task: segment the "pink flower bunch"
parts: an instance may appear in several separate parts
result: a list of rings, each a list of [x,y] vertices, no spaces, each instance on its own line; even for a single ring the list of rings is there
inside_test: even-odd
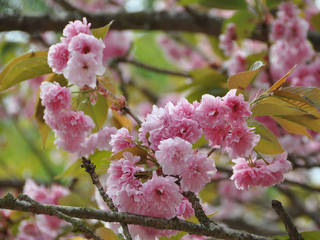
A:
[[[133,147],[135,146],[134,139],[130,134],[127,128],[122,128],[118,130],[117,131],[115,134],[111,135],[111,139],[110,144],[112,147],[112,152],[118,152],[125,149],[126,148]]]
[[[19,233],[17,237],[18,240],[45,239],[52,240],[56,238],[59,233],[59,229],[66,224],[64,221],[54,216],[42,215],[38,215],[35,217],[35,221],[31,220],[26,220],[21,223],[19,227]],[[53,204],[57,205],[60,199],[68,195],[69,194],[69,190],[61,186],[53,185],[49,188],[42,186],[37,185],[32,179],[27,179],[25,184],[23,192],[25,194],[36,201],[47,204]]]
[[[115,31],[113,30],[108,32],[106,38],[104,39],[105,47],[103,51],[103,62],[105,62],[111,58],[124,56],[126,54],[130,47],[131,40],[131,36],[130,32],[119,31]]]
[[[202,96],[201,103],[195,102],[192,104],[185,99],[181,100],[175,105],[170,102],[162,108],[154,106],[152,113],[148,114],[140,129],[139,137],[142,142],[154,150],[158,150],[160,142],[167,139],[173,139],[177,137],[192,144],[196,142],[203,133],[209,141],[210,147],[219,147],[226,151],[232,157],[245,157],[249,155],[254,147],[259,141],[260,137],[252,132],[253,129],[248,127],[246,121],[251,114],[248,102],[245,101],[242,95],[236,95],[236,90],[230,90],[224,98],[216,97],[207,94]],[[165,167],[165,171],[168,171],[168,174],[180,174],[177,172],[173,172]]]
[[[97,149],[102,150],[106,150],[110,149],[109,142],[112,134],[116,132],[116,128],[105,127],[99,130],[99,132],[89,135],[91,131],[95,126],[91,118],[80,111],[81,112],[72,111],[71,107],[72,99],[70,90],[65,87],[61,87],[58,83],[42,82],[40,89],[40,97],[45,108],[44,114],[44,118],[47,124],[54,130],[56,138],[55,143],[57,146],[66,151],[73,153],[78,153],[79,156],[87,156],[93,153]]]
[[[158,148],[160,149],[155,152],[155,157],[161,166],[164,174],[169,175],[178,176],[180,180],[181,189],[184,191],[188,191],[199,192],[205,184],[207,184],[212,178],[216,172],[215,166],[211,159],[208,158],[203,154],[199,152],[193,152],[191,143],[190,143],[178,137],[162,140]]]
[[[270,161],[259,159],[251,159],[247,160],[243,158],[239,158],[232,160],[235,164],[233,167],[233,175],[231,176],[231,180],[234,180],[237,188],[241,190],[247,190],[251,186],[261,186],[265,187],[274,185],[282,182],[284,178],[284,174],[291,170],[291,163],[287,159],[287,153],[283,153],[276,157]]]
[[[282,76],[287,73],[290,68],[297,64],[301,64],[309,60],[314,55],[314,51],[311,45],[307,39],[307,34],[309,27],[309,25],[307,21],[298,16],[299,12],[297,8],[293,3],[289,2],[284,2],[280,4],[278,13],[277,14],[277,19],[273,21],[271,29],[270,38],[271,41],[275,42],[270,49],[270,53],[271,73],[274,80],[278,80]]]
[[[227,69],[229,76],[236,74],[240,72],[246,71],[247,65],[246,58],[247,54],[245,52],[238,50],[240,51],[235,51],[227,61],[225,61],[223,65]]]
[[[235,50],[236,46],[236,45],[235,41],[237,37],[236,32],[236,27],[234,23],[228,23],[226,27],[225,33],[220,35],[219,38],[220,42],[219,47],[225,51],[223,52],[227,55],[231,55],[231,53]]]
[[[228,153],[232,158],[237,157],[245,157],[249,155],[253,149],[253,148],[259,141],[260,137],[252,132],[253,129],[248,127],[246,121],[251,114],[249,107],[249,103],[245,101],[242,95],[236,95],[236,90],[234,89],[228,92],[223,98],[211,96],[207,94],[202,96],[201,102],[195,112],[196,118],[204,133],[209,142],[210,146],[215,147],[220,147]]]
[[[140,139],[144,144],[148,146],[150,142],[150,148],[157,150],[159,145],[161,141],[170,138],[179,137],[191,143],[195,143],[200,137],[202,133],[200,127],[198,123],[194,117],[194,113],[198,103],[196,101],[192,104],[188,103],[187,99],[182,99],[178,104],[174,105],[170,102],[163,108],[156,107],[158,106],[153,106],[153,110],[151,114],[148,114],[140,129],[139,128],[140,133],[139,135]]]
[[[103,184],[108,187],[106,191],[120,211],[134,213],[149,216],[160,217],[169,219],[177,216],[177,210],[182,202],[182,195],[179,186],[175,183],[177,179],[173,177],[158,176],[154,171],[152,178],[147,181],[143,182],[138,178],[136,174],[145,172],[143,167],[137,165],[141,157],[135,156],[128,152],[125,152],[119,161],[112,162],[107,172],[106,182]],[[130,226],[130,231],[133,236],[138,235],[143,239],[153,239],[157,236],[162,236],[170,233],[167,231],[161,231],[151,228],[136,226]],[[180,210],[180,213],[185,213]]]
[[[316,60],[309,64],[300,65],[293,73],[289,78],[291,85],[298,86],[306,86],[310,87],[311,86],[316,87],[320,87],[320,81],[319,83],[320,75],[320,59],[316,59]]]
[[[60,74],[62,73],[70,82],[80,87],[88,86],[92,88],[96,88],[96,75],[102,75],[105,70],[102,60],[103,56],[103,51],[105,47],[103,41],[96,38],[91,34],[90,27],[90,22],[89,25],[84,17],[83,22],[79,21],[70,22],[63,30],[63,37],[61,38],[61,42],[53,45],[49,48],[48,57],[48,63],[54,72]]]
[[[161,36],[158,40],[158,42],[163,49],[167,57],[171,60],[176,63],[184,69],[189,70],[196,68],[205,67],[206,63],[202,56],[201,56],[190,48],[186,46],[184,46],[171,39],[164,36]]]

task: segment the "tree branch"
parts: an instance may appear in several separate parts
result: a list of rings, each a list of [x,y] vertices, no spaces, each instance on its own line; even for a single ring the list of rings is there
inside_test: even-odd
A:
[[[182,77],[189,78],[193,77],[190,74],[182,72],[178,72],[170,70],[164,69],[160,69],[160,68],[145,64],[141,62],[134,60],[132,60],[124,58],[119,58],[115,60],[116,62],[127,63],[144,69],[159,73],[168,75],[172,75]]]
[[[54,215],[66,221],[67,222],[71,223],[74,229],[73,231],[76,232],[82,232],[88,238],[92,238],[95,240],[102,240],[102,239],[94,234],[84,221],[71,217],[57,210],[53,209],[53,211]],[[19,195],[18,199],[21,200],[26,201],[30,203],[35,206],[38,206],[39,208],[40,203],[32,199],[27,195]]]
[[[292,221],[290,217],[285,211],[280,201],[274,200],[272,200],[272,206],[273,208],[280,218],[282,222],[283,222],[291,240],[304,240],[297,230]]]
[[[94,15],[86,14],[82,14],[80,17],[87,17],[88,21],[91,22],[93,27],[101,27],[114,20],[112,27],[112,29],[121,30],[126,30],[130,29],[135,30],[152,30],[173,31],[186,32],[201,33],[218,36],[221,32],[223,19],[219,17],[211,16],[207,14],[194,11],[197,15],[186,12],[173,13],[167,12],[146,12],[128,13],[124,12]],[[29,33],[42,32],[50,30],[55,31],[61,31],[68,22],[79,18],[79,14],[80,13],[71,13],[67,18],[56,18],[48,16],[27,16],[2,14],[0,17],[0,31],[10,31],[17,30],[24,31]],[[310,31],[308,37],[316,50],[320,50],[320,34]],[[264,34],[263,34],[261,26],[257,26],[257,29],[251,38],[257,40],[266,41],[268,37]]]
[[[22,201],[13,197],[11,194],[7,194],[6,196],[0,199],[0,208],[15,210],[26,212],[31,212],[37,214],[44,214],[54,216],[55,211],[61,212],[71,217],[86,219],[92,219],[101,220],[107,222],[122,222],[128,224],[133,224],[156,228],[157,229],[167,229],[187,232],[193,234],[215,237],[216,238],[230,240],[274,240],[276,239],[256,235],[231,229],[223,226],[210,224],[209,229],[202,225],[182,220],[175,218],[170,220],[166,219],[150,217],[126,213],[113,212],[109,212],[88,208],[75,207],[44,204],[35,205],[29,202]]]
[[[183,195],[189,200],[192,205],[193,208],[195,212],[195,215],[201,224],[208,227],[210,223],[213,223],[206,215],[201,205],[199,200],[195,194],[193,192],[189,191],[188,192],[184,192]]]
[[[97,188],[100,194],[104,201],[112,212],[118,212],[118,210],[116,206],[114,204],[112,200],[107,194],[103,188],[101,184],[98,176],[95,172],[95,170],[96,166],[88,159],[87,159],[84,157],[82,157],[82,163],[81,167],[85,169],[89,174],[91,176],[92,182]],[[127,240],[132,240],[127,224],[120,222],[124,234]]]

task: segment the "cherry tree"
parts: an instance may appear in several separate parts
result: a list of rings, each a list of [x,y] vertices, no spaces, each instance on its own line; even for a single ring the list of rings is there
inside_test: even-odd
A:
[[[0,7],[1,63],[0,83],[1,147],[0,159],[3,165],[0,175],[1,196],[0,201],[0,239],[30,240],[35,239],[123,239],[128,240],[183,239],[269,240],[273,239],[308,240],[319,239],[320,235],[319,161],[320,101],[320,59],[318,54],[320,37],[320,14],[315,1],[308,0],[286,1],[205,0],[105,1],[28,0],[22,5],[6,2]]]

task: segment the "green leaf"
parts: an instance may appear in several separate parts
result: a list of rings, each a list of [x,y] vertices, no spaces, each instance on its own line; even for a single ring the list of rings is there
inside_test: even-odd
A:
[[[258,62],[262,63],[263,66],[263,64],[262,60],[264,60],[267,53],[265,50],[263,51],[262,51],[258,53],[251,54],[246,57],[246,63],[250,66],[255,66],[257,63]],[[250,70],[255,70],[251,68]]]
[[[253,116],[264,116],[268,115],[270,116],[291,115],[307,115],[305,114],[313,115],[302,109],[299,108],[299,107],[280,97],[274,96],[270,96],[264,97],[255,102],[255,106],[254,104],[251,109]]]
[[[188,233],[185,232],[181,232],[177,233],[177,234],[173,236],[167,237],[166,236],[160,237],[160,240],[179,240]]]
[[[241,40],[250,36],[251,36],[257,24],[258,20],[257,21],[257,16],[252,13],[251,11],[247,10],[239,10],[229,18],[228,19],[224,21],[223,26],[224,32],[228,23],[234,23],[236,26],[236,30],[237,40]],[[222,3],[226,1],[224,1],[218,0]]]
[[[227,56],[225,56],[224,51],[220,48],[219,44],[220,42],[218,38],[219,37],[212,36],[208,36],[208,38],[210,42],[213,52],[222,60],[226,60],[227,58]]]
[[[56,180],[62,179],[64,178],[77,177],[86,175],[88,173],[85,173],[84,169],[81,168],[81,159],[78,159],[68,167],[60,174],[55,177]]]
[[[306,127],[309,129],[314,130],[312,131],[320,132],[320,119],[317,118],[311,115],[302,115],[296,116],[292,115],[288,116],[290,115],[286,116],[278,116],[284,118],[290,121],[297,123]]]
[[[97,38],[101,39],[105,39],[106,36],[110,28],[110,27],[113,22],[112,20],[111,22],[103,27],[92,29],[91,30],[92,34]]]
[[[259,64],[256,65],[255,69],[254,69],[250,71],[241,72],[229,77],[228,82],[228,89],[237,89],[241,91],[244,91],[247,87],[256,77],[263,67],[263,65],[260,61]]]
[[[182,5],[196,4],[200,4],[206,7],[212,8],[229,9],[246,9],[247,7],[246,1],[244,0],[225,0],[223,1],[219,0],[182,0],[178,3]]]
[[[52,72],[51,68],[47,65],[47,51],[43,51],[39,52],[34,52],[26,54],[15,59],[8,64],[3,70],[0,74],[0,91],[8,88],[25,80],[29,79],[46,74]]]
[[[305,240],[319,240],[320,238],[320,231],[312,231],[310,232],[306,232],[300,233],[304,239]],[[287,235],[282,236],[276,235],[278,236],[273,236],[273,238],[275,238],[279,240],[289,240],[289,236]]]
[[[110,164],[110,160],[109,159],[112,154],[112,152],[106,151],[96,151],[92,156],[91,154],[90,159],[96,166],[96,172],[98,175],[102,174],[106,172]]]
[[[226,87],[226,76],[212,68],[208,67],[204,67],[206,68],[201,68],[190,71],[189,74],[192,76],[193,80],[190,84],[187,84],[177,89],[177,91],[183,91],[193,87],[202,87],[210,89],[220,87]]]
[[[273,116],[272,118],[279,124],[280,124],[282,128],[284,128],[287,132],[295,134],[303,135],[306,136],[311,139],[312,137],[305,127],[304,126],[294,122],[288,120],[280,117]]]
[[[248,126],[251,127],[255,127],[255,133],[260,135],[260,140],[258,144],[256,145],[255,150],[263,154],[279,154],[283,152],[285,152],[284,151],[276,136],[263,124],[257,121],[253,120],[248,120]]]
[[[286,75],[285,75],[279,80],[270,87],[267,91],[267,93],[269,93],[273,92],[277,90],[285,84],[287,79],[291,74],[294,70],[296,66],[295,66],[291,68]]]
[[[227,93],[227,89],[225,88],[215,88],[209,89],[205,87],[197,87],[193,89],[192,90],[187,96],[187,100],[190,102],[196,101],[200,101],[202,95],[206,94],[210,94],[214,96],[223,96]]]
[[[311,23],[313,27],[316,31],[320,33],[320,13],[313,15],[310,20]]]
[[[304,98],[307,102],[315,107],[315,108],[320,109],[320,89],[316,88],[308,87],[297,86],[299,87],[286,87],[281,90],[294,94],[298,95],[302,98]]]
[[[82,110],[85,114],[90,116],[93,120],[95,124],[95,127],[93,131],[96,132],[103,126],[107,119],[108,115],[108,108],[109,110],[107,98],[99,94],[97,96],[96,102],[93,106],[89,99],[89,94],[87,93],[80,93],[77,100],[79,104],[78,105],[77,109]]]

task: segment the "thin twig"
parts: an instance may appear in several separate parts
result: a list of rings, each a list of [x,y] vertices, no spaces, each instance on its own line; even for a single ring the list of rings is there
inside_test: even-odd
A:
[[[135,113],[134,115],[131,110],[126,106],[125,105],[122,109],[122,113],[123,112],[129,115],[135,120],[139,127],[141,126],[142,122],[136,115],[135,117]]]
[[[289,235],[290,239],[291,240],[304,240],[297,230],[292,221],[290,217],[285,211],[280,201],[274,200],[272,200],[272,207],[278,215],[283,223],[284,223],[286,229]]]
[[[300,214],[305,215],[309,217],[316,223],[319,228],[320,226],[320,215],[316,213],[310,211],[306,209],[304,205],[291,190],[282,186],[276,185],[275,187],[282,193],[287,196],[294,207]]]
[[[112,200],[107,194],[103,188],[103,186],[102,186],[98,176],[95,171],[96,166],[88,159],[82,157],[82,163],[81,167],[85,169],[89,174],[91,176],[92,182],[97,188],[101,196],[106,203],[110,210],[114,212],[118,212],[118,210],[116,206],[114,204]],[[123,229],[124,234],[127,240],[132,240],[127,224],[120,222],[121,225]]]
[[[138,61],[136,60],[132,60],[124,58],[119,58],[114,61],[118,62],[127,63],[144,69],[159,73],[168,75],[172,75],[187,78],[191,78],[193,77],[189,74],[184,72],[180,72],[164,69],[163,69],[149,65],[146,64]]]
[[[298,181],[288,180],[288,179],[283,182],[284,184],[295,185],[300,187],[305,190],[317,192],[320,192],[320,188],[318,187],[314,187],[304,183],[296,182]]]
[[[190,202],[191,203],[195,213],[195,215],[201,224],[202,224],[207,227],[209,227],[210,223],[213,223],[206,215],[202,207],[198,198],[197,197],[193,192],[189,191],[187,192],[183,192],[183,194]]]

